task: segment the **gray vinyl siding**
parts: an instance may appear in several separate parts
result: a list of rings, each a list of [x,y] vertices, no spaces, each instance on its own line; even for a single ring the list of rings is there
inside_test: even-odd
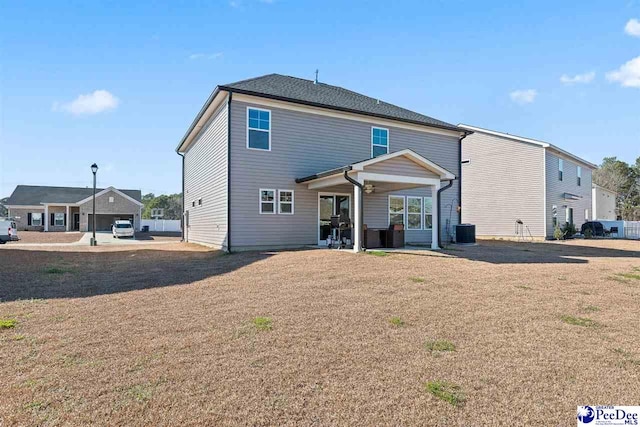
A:
[[[186,229],[185,236],[188,242],[202,243],[221,248],[226,248],[228,227],[227,214],[227,165],[228,143],[227,130],[228,110],[226,101],[203,128],[185,154],[185,210],[189,216],[189,225]],[[202,205],[197,204],[201,197]],[[191,206],[195,200],[195,207]]]
[[[589,209],[589,216],[591,216],[592,200],[592,171],[589,167],[582,165],[567,157],[547,149],[545,157],[546,161],[546,188],[547,200],[546,204],[547,226],[547,237],[553,237],[552,206],[557,205],[557,213],[558,223],[561,227],[566,221],[566,212],[567,208],[573,208],[574,223],[579,232],[581,226],[585,221],[585,210]],[[564,172],[563,181],[559,181],[559,158],[563,158],[564,162]],[[565,200],[564,193],[571,193],[582,197],[578,200]],[[577,184],[577,166],[582,166],[582,178],[580,187]]]
[[[318,244],[318,191],[308,190],[306,184],[296,184],[295,179],[370,158],[371,152],[371,126],[376,126],[375,120],[369,123],[284,109],[267,107],[232,100],[231,107],[231,244],[232,248],[301,246]],[[456,137],[385,126],[389,131],[390,152],[409,148],[457,175],[459,174],[458,144]],[[246,111],[249,105],[271,110],[271,152],[246,149]],[[295,190],[295,215],[259,215],[259,189],[278,189]],[[386,227],[388,223],[388,193],[364,195],[365,223],[371,227]],[[451,205],[458,195],[458,181],[444,193],[442,206]],[[430,241],[431,231],[407,233],[407,241]],[[428,195],[428,190],[423,188],[396,192],[400,194],[418,193]],[[339,187],[352,195],[352,186],[347,185]],[[453,214],[453,221],[457,224],[457,215]],[[334,188],[320,191],[334,192]],[[444,219],[440,222],[444,228]]]
[[[535,237],[541,238],[545,236],[544,219],[544,148],[539,146],[492,135],[477,132],[466,137],[462,144],[462,160],[470,162],[462,165],[462,222],[476,224],[476,235],[481,236],[513,237],[516,231],[515,224],[519,218]]]

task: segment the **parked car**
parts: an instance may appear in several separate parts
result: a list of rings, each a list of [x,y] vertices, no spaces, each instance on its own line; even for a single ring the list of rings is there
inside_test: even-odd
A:
[[[131,238],[135,237],[134,229],[132,223],[127,220],[117,220],[112,226],[112,230],[113,238],[127,237],[131,237]]]
[[[17,233],[16,224],[11,218],[0,218],[0,244],[4,244],[8,241],[15,241],[20,240]]]
[[[599,237],[603,237],[605,236],[605,232],[603,224],[599,222],[595,221],[590,221],[582,224],[581,229],[581,234],[585,235],[584,234],[586,229],[590,228],[592,232],[592,236],[594,237],[598,236]]]

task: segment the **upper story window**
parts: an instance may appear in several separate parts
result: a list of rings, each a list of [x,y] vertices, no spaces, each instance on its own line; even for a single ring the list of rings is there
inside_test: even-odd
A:
[[[389,133],[388,129],[375,127],[372,127],[372,142],[371,157],[373,158],[377,157],[381,155],[388,154],[389,150]]]
[[[564,167],[564,163],[563,159],[558,158],[558,167],[559,173],[558,175],[559,181],[563,181]]]
[[[577,166],[577,185],[580,186],[581,186],[582,172],[581,174],[582,168],[579,166]]]
[[[271,112],[267,110],[247,107],[247,148],[260,150],[271,151],[271,128],[270,124],[271,120]]]

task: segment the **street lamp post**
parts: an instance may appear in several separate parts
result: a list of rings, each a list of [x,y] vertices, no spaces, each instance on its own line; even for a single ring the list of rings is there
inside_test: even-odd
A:
[[[96,210],[95,206],[96,200],[95,198],[96,194],[96,176],[98,169],[97,163],[91,164],[91,168],[93,175],[93,206],[92,223],[93,237],[91,242],[91,246],[97,246],[96,237]]]

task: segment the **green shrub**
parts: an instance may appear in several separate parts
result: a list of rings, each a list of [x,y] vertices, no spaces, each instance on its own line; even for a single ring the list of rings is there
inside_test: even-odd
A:
[[[564,238],[564,234],[562,230],[559,226],[554,227],[554,231],[553,235],[556,240],[563,240]]]
[[[404,326],[404,322],[400,317],[394,316],[395,317],[391,317],[390,320],[389,320],[392,325],[398,327]]]
[[[563,231],[564,238],[569,238],[574,236],[577,232],[577,231],[574,224],[569,223],[565,223],[565,224],[562,228],[562,233]]]
[[[593,230],[590,228],[592,227],[586,227],[584,233],[584,238],[587,239],[591,239],[593,236]]]
[[[587,318],[578,317],[567,315],[561,316],[562,321],[568,324],[585,327],[596,327],[600,325],[597,322],[591,319]]]

